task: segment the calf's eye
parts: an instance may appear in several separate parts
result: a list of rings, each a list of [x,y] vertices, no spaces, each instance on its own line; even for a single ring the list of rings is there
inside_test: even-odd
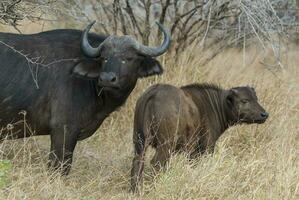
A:
[[[129,62],[133,60],[133,57],[127,57],[126,60],[129,61]]]
[[[241,103],[245,104],[249,102],[248,100],[241,100]]]

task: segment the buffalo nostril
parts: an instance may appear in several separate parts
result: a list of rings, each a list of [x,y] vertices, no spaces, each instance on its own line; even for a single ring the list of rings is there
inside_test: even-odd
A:
[[[102,72],[99,77],[98,80],[100,82],[106,84],[110,84],[108,83],[112,84],[110,83],[116,84],[118,80],[117,76],[113,73],[112,72],[106,73],[108,72]]]
[[[112,77],[111,82],[113,82],[113,83],[117,81],[117,78],[116,77]]]
[[[261,115],[261,117],[266,118],[270,115],[266,112],[262,112]]]

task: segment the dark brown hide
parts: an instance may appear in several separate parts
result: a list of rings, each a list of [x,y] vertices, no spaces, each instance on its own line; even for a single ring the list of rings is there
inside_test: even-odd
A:
[[[193,158],[207,151],[212,153],[217,140],[228,127],[240,123],[264,123],[269,114],[259,105],[254,89],[250,87],[238,87],[227,90],[222,89],[218,86],[206,84],[197,84],[189,85],[179,88],[169,85],[160,85],[158,84],[151,87],[140,97],[136,105],[134,124],[134,136],[133,136],[135,152],[131,174],[131,178],[132,189],[135,191],[142,176],[145,152],[148,146],[154,147],[156,152],[152,160],[152,163],[156,169],[164,166],[172,153],[182,151],[186,152]]]

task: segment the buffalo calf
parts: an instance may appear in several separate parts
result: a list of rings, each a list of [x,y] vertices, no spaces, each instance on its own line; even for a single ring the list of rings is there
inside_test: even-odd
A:
[[[156,152],[152,160],[153,166],[157,169],[164,166],[173,152],[186,152],[193,158],[207,151],[212,153],[217,140],[227,128],[236,124],[245,123],[249,124],[254,123],[264,123],[268,117],[268,113],[262,107],[259,103],[254,88],[250,87],[237,87],[227,90],[211,84],[193,84],[178,88],[174,86],[157,84],[151,87],[137,100],[134,122],[134,134],[133,138],[135,153],[131,175],[131,180],[132,190],[135,191],[142,176],[145,152],[148,146],[154,147]]]

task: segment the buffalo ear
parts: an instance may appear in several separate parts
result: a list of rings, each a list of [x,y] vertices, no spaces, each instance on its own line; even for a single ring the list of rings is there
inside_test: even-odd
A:
[[[250,87],[254,94],[255,93],[256,94],[255,88],[254,87]]]
[[[140,65],[138,69],[138,76],[141,77],[146,77],[154,75],[159,75],[163,73],[163,69],[161,65],[157,60],[150,57],[147,57],[143,58]]]
[[[226,101],[229,106],[229,107],[233,107],[234,102],[234,98],[237,96],[238,92],[236,89],[232,88],[233,89],[228,90],[228,95],[227,93]]]
[[[91,78],[91,79],[99,77],[100,70],[100,66],[99,65],[96,61],[92,60],[83,60],[76,64],[74,68],[72,70],[72,74],[73,74],[81,78]]]

